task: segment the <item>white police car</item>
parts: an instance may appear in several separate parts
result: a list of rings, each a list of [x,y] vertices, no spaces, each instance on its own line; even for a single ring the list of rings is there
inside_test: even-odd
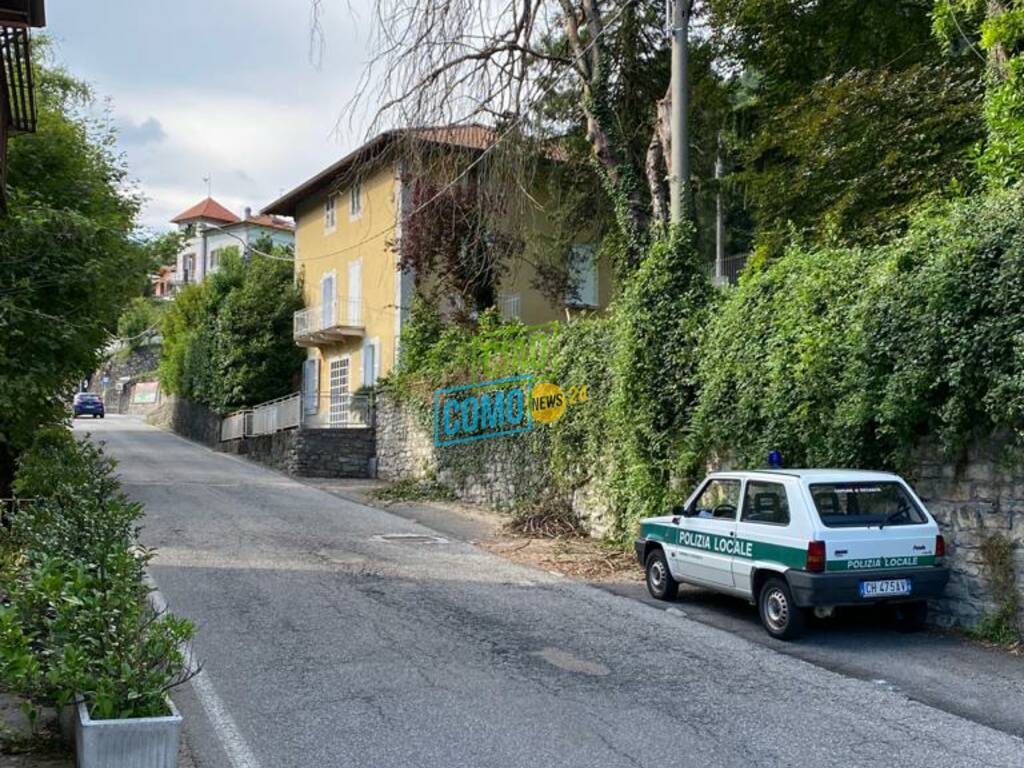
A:
[[[907,483],[895,474],[852,470],[782,469],[710,473],[684,505],[674,508],[674,515],[642,519],[636,553],[645,570],[648,589],[655,599],[674,600],[680,581],[747,598],[757,605],[764,628],[776,638],[791,639],[801,634],[809,609],[825,617],[836,607],[879,602],[891,603],[897,624],[905,631],[921,627],[927,614],[926,599],[941,595],[950,574],[942,562],[946,549],[936,523]]]

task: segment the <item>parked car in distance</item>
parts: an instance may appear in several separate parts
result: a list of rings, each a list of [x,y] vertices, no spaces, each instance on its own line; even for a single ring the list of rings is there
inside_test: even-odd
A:
[[[835,469],[782,469],[711,473],[684,504],[673,509],[673,515],[642,519],[635,552],[645,571],[648,590],[655,599],[674,600],[681,581],[745,598],[757,606],[764,629],[778,639],[793,639],[802,632],[809,611],[825,618],[838,606],[886,603],[901,630],[918,629],[928,615],[926,599],[941,596],[950,575],[944,561],[945,543],[932,516],[902,477],[890,473]]]
[[[83,392],[75,394],[73,401],[73,417],[91,415],[95,418],[104,418],[105,413],[104,404],[101,397],[94,393]]]

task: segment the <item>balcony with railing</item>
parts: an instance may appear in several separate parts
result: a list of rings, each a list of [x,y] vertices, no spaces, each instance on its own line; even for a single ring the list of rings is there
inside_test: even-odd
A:
[[[328,304],[307,308],[295,312],[293,322],[293,338],[299,346],[310,347],[364,336],[363,310],[361,301],[338,301]]]

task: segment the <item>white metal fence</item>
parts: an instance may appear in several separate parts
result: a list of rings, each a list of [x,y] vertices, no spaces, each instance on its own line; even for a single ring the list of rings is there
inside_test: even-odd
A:
[[[221,421],[221,441],[240,439],[248,434],[247,427],[251,422],[252,411],[244,410],[230,414]]]
[[[707,267],[709,276],[715,284],[737,284],[739,276],[746,264],[749,254],[744,253],[727,256],[724,260],[722,264],[718,265],[712,260]]]
[[[327,330],[338,326],[359,327],[363,325],[362,312],[362,302],[358,300],[337,300],[332,303],[309,307],[296,311],[293,316],[293,336],[297,338]]]
[[[256,406],[252,410],[251,435],[270,434],[277,431],[300,427],[302,419],[302,397],[300,392],[288,396],[269,401]]]
[[[220,441],[227,441],[301,427],[303,423],[303,397],[300,392],[256,405],[252,409],[234,412],[221,420]],[[372,397],[360,394],[345,393],[330,395],[330,406],[326,423],[311,425],[320,428],[364,428],[374,426],[374,406]]]

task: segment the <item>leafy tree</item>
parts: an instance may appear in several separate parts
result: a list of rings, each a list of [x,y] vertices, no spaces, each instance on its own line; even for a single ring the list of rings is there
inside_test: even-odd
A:
[[[164,343],[158,370],[162,386],[168,391],[205,404],[221,413],[294,392],[295,380],[303,355],[292,339],[292,314],[303,306],[301,291],[294,281],[291,262],[254,256],[250,263],[244,263],[235,247],[225,252],[218,269],[201,284],[189,286],[179,293],[164,317],[161,326]],[[271,246],[269,242],[259,242],[255,248],[282,258],[290,255],[290,249]]]
[[[727,182],[746,198],[755,227],[755,239],[769,255],[778,255],[793,226],[803,239],[815,242],[876,240],[905,225],[910,205],[920,197],[952,187],[959,191],[970,184],[972,173],[966,157],[979,136],[980,90],[977,85],[977,62],[963,57],[949,58],[931,33],[933,0],[826,0],[810,3],[793,0],[709,0],[711,40],[721,56],[721,65],[743,75],[737,82],[735,110],[726,131],[727,154],[734,171]]]
[[[292,263],[256,257],[246,270],[243,282],[228,294],[218,314],[218,342],[220,349],[218,391],[216,406],[223,411],[272,399],[293,392],[297,372],[305,355],[303,350],[295,345],[292,333],[294,312],[304,307],[301,293],[294,284]]]
[[[143,345],[149,335],[156,332],[159,326],[162,316],[168,305],[166,301],[145,297],[134,297],[118,319],[117,330],[117,336],[131,350],[137,349]]]
[[[123,306],[144,288],[146,261],[129,239],[139,207],[139,196],[129,184],[123,160],[115,151],[113,131],[104,123],[89,116],[94,100],[88,88],[61,69],[38,58],[35,63],[38,111],[38,132],[18,137],[9,144],[9,212],[0,221],[0,493],[6,493],[13,475],[15,456],[23,449],[39,426],[66,417],[67,401],[75,384],[95,369],[102,348],[115,328]]]
[[[760,243],[776,254],[795,229],[801,238],[819,242],[838,237],[849,241],[878,242],[903,226],[914,203],[959,181],[961,189],[973,176],[967,149],[982,136],[978,112],[981,94],[973,71],[941,65],[919,65],[897,73],[886,70],[857,71],[818,82],[784,108],[765,116],[763,126],[744,149],[745,167],[736,173],[749,196]]]
[[[979,170],[991,181],[999,185],[1012,185],[1024,177],[1024,47],[1024,2],[1016,0],[936,0],[934,4],[934,31],[950,48],[969,60],[973,56],[983,59],[986,65],[984,80],[986,87],[984,114],[987,136],[977,156]]]
[[[672,238],[655,244],[615,305],[615,350],[612,365],[614,382],[609,404],[609,418],[615,438],[612,483],[620,536],[626,536],[641,516],[663,513],[672,463],[680,445],[698,389],[696,383],[698,350],[708,322],[714,300],[711,286],[700,267],[692,233],[687,226],[673,233]]]

